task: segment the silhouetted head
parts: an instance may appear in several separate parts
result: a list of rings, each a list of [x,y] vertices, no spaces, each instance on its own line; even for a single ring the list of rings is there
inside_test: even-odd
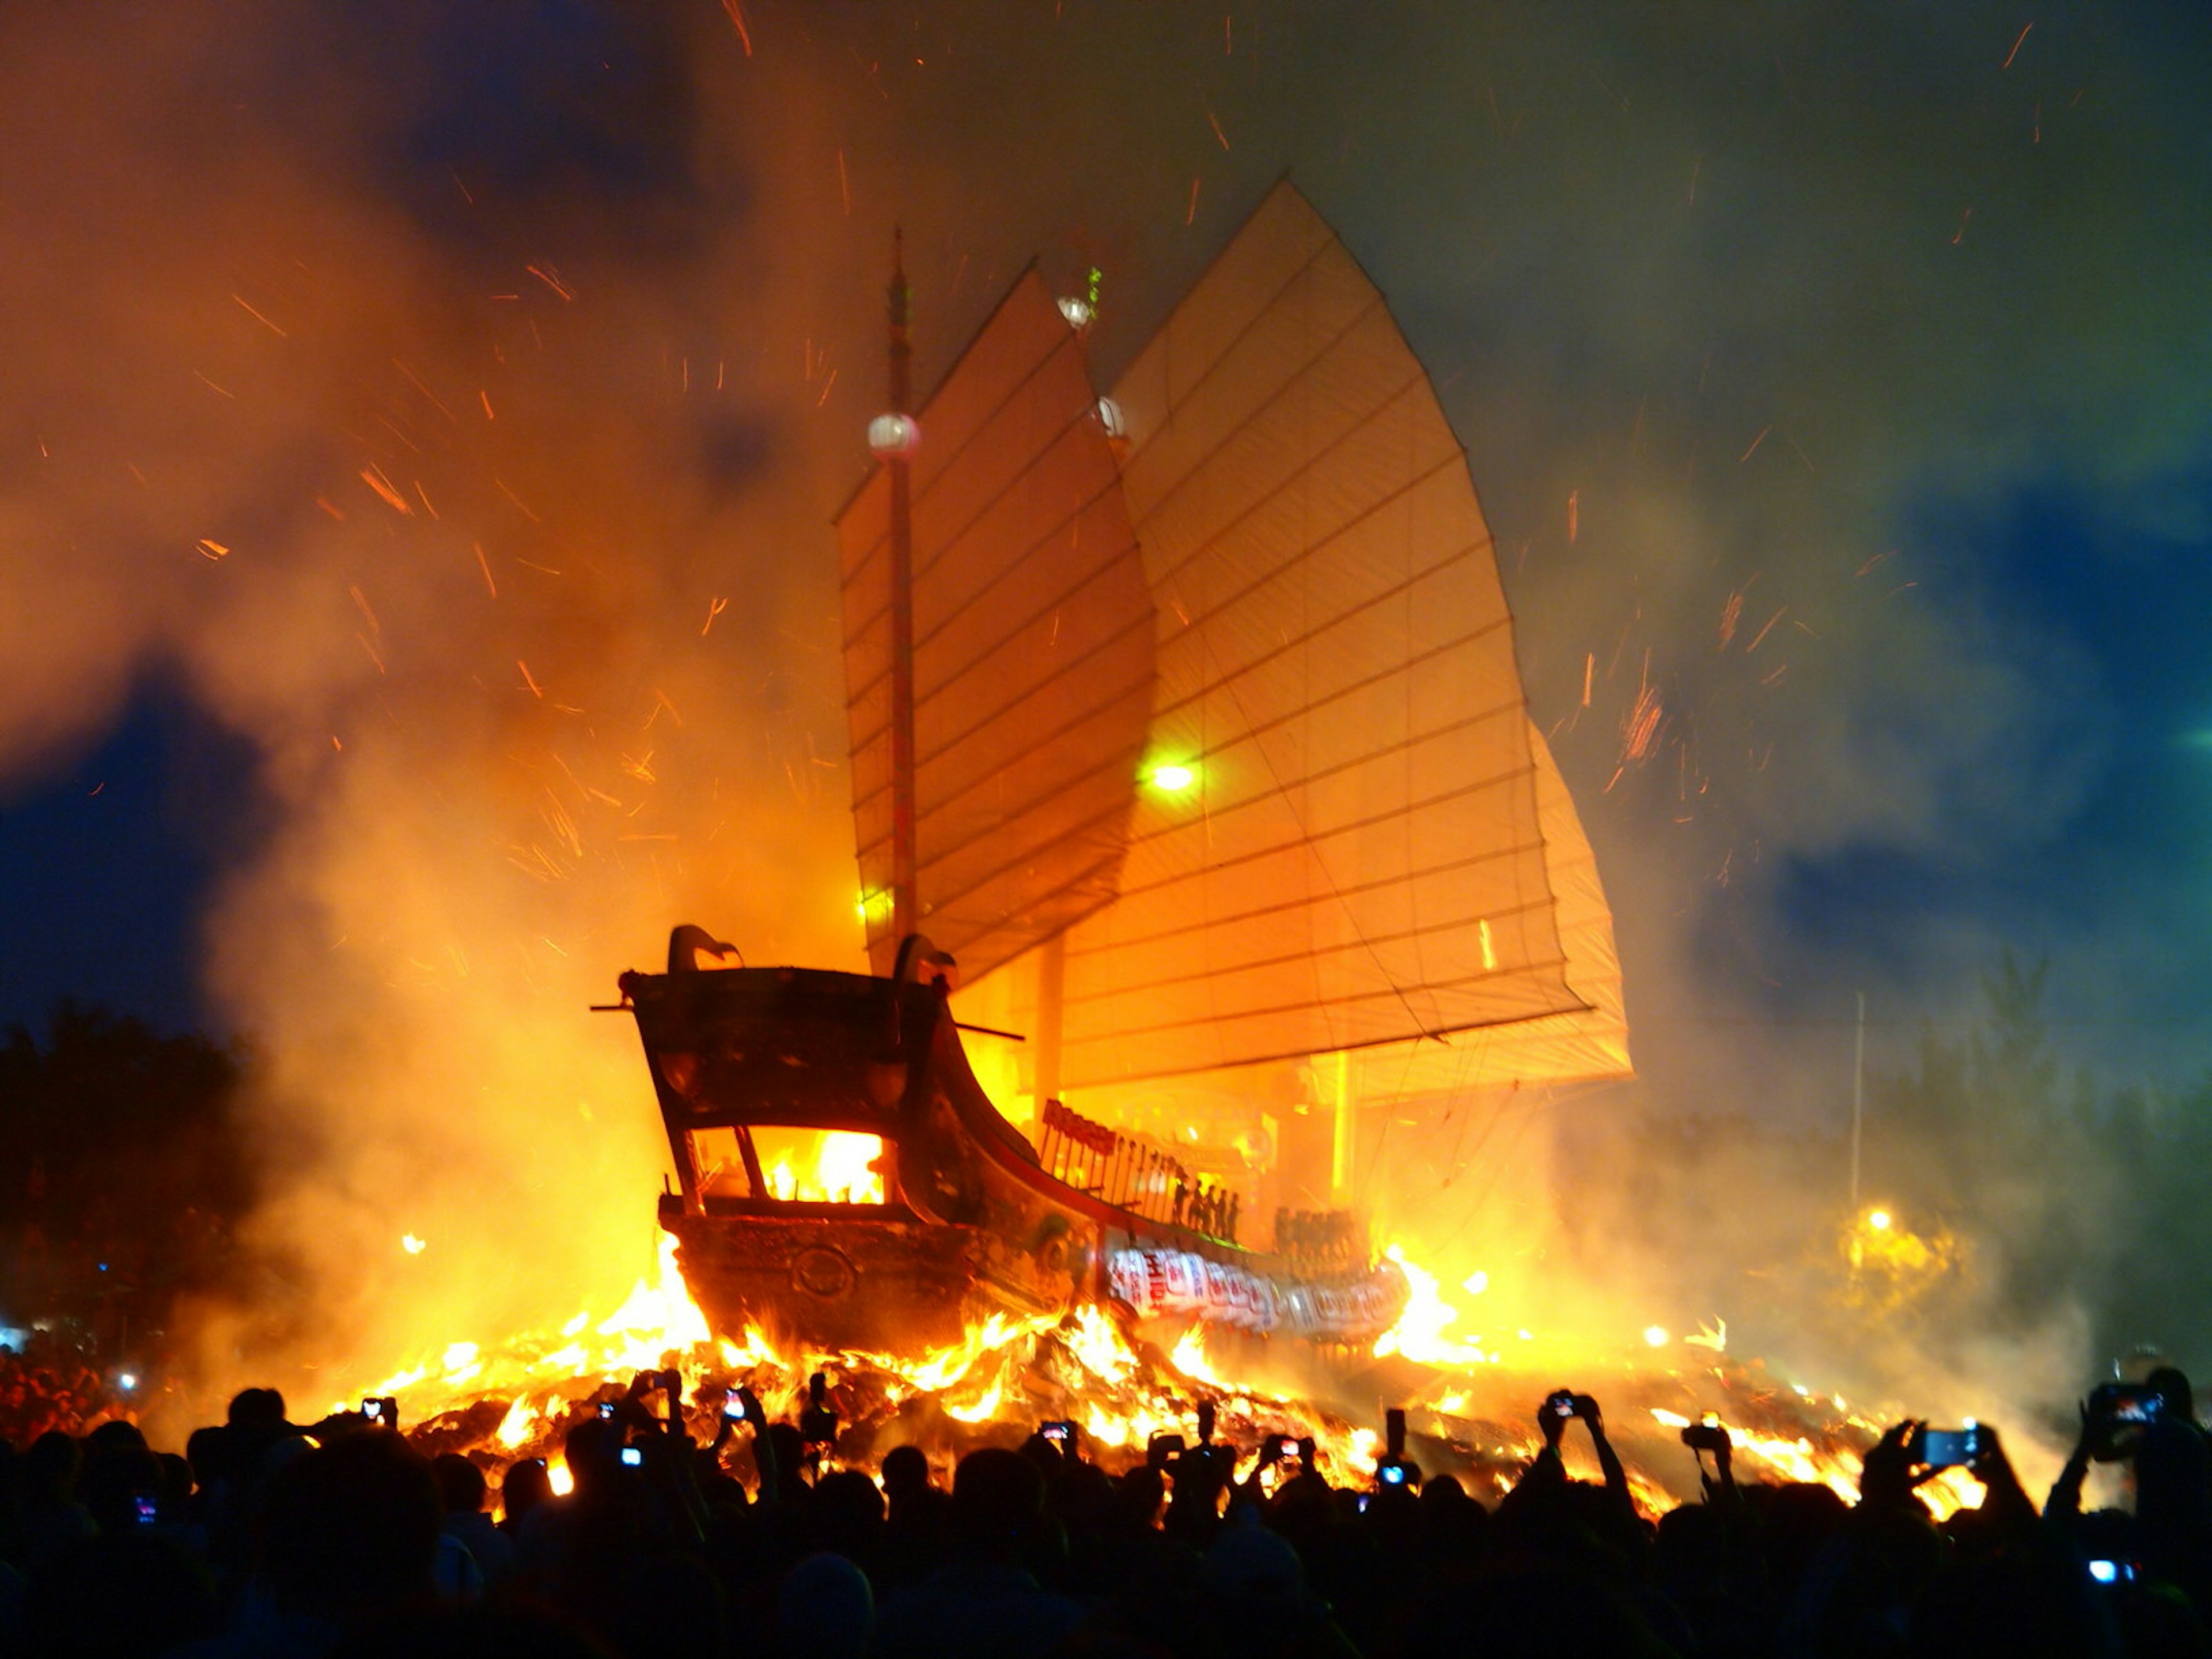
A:
[[[82,1465],[82,1453],[76,1442],[60,1430],[50,1430],[36,1437],[21,1459],[22,1485],[26,1495],[38,1501],[70,1502]]]
[[[88,1460],[117,1452],[147,1450],[147,1442],[137,1425],[126,1420],[112,1419],[95,1426],[84,1438],[85,1455]]]
[[[531,1458],[519,1461],[509,1466],[503,1475],[501,1490],[501,1508],[510,1524],[552,1496],[550,1474],[544,1459]]]
[[[1275,1533],[1260,1526],[1232,1525],[1224,1528],[1206,1550],[1200,1578],[1200,1594],[1217,1613],[1249,1613],[1297,1605],[1303,1596],[1305,1583],[1303,1566],[1293,1546]]]
[[[1166,1496],[1166,1481],[1163,1473],[1149,1465],[1138,1465],[1127,1472],[1117,1480],[1113,1513],[1120,1525],[1142,1532],[1157,1526]]]
[[[613,1421],[593,1415],[584,1418],[569,1429],[563,1441],[565,1460],[577,1493],[585,1495],[605,1483],[620,1467],[620,1453],[624,1436],[622,1427]]]
[[[230,1401],[227,1421],[233,1426],[272,1430],[283,1427],[286,1420],[284,1402],[281,1393],[273,1389],[249,1388],[239,1393]]]
[[[203,1491],[222,1482],[233,1481],[236,1479],[228,1431],[222,1426],[210,1425],[194,1429],[187,1439],[185,1454],[194,1481]]]
[[[2195,1418],[2192,1386],[2185,1373],[2177,1367],[2161,1366],[2152,1370],[2145,1379],[2147,1385],[2156,1390],[2160,1397],[2165,1414],[2189,1420]]]
[[[792,1424],[778,1421],[769,1425],[767,1437],[775,1462],[779,1485],[787,1494],[803,1486],[799,1473],[805,1465],[805,1443],[798,1428]]]
[[[1048,1484],[1057,1474],[1066,1461],[1060,1447],[1041,1432],[1031,1432],[1020,1449],[1021,1454],[1037,1468]]]
[[[380,1432],[352,1434],[294,1457],[270,1480],[264,1563],[270,1589],[279,1608],[348,1623],[430,1594],[441,1515],[437,1489],[428,1462],[397,1436]]]
[[[1042,1519],[1046,1481],[1036,1464],[1017,1451],[988,1448],[968,1454],[956,1467],[951,1504],[952,1520],[959,1538],[973,1551],[992,1559],[1017,1556]]]
[[[488,1486],[482,1470],[468,1458],[448,1451],[432,1459],[432,1470],[438,1486],[442,1507],[447,1514],[477,1514],[483,1510]]]
[[[883,1489],[894,1507],[899,1505],[916,1493],[930,1487],[931,1474],[927,1457],[919,1448],[909,1444],[895,1447],[885,1454],[880,1468]]]
[[[784,1579],[776,1600],[781,1653],[807,1656],[811,1659],[866,1659],[874,1645],[875,1610],[870,1582],[850,1560],[834,1553],[817,1553],[799,1563]]]

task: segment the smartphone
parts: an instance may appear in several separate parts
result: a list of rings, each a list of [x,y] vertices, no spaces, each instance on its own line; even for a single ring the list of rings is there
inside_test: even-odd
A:
[[[739,1395],[732,1392],[726,1400],[722,1411],[724,1417],[735,1420],[742,1420],[744,1415],[744,1404]]]
[[[1180,1434],[1169,1432],[1153,1434],[1147,1442],[1146,1464],[1154,1469],[1164,1470],[1170,1468],[1186,1451],[1186,1443]]]
[[[1041,1423],[1038,1431],[1042,1437],[1064,1449],[1073,1443],[1075,1434],[1075,1426],[1072,1420],[1057,1420]]]
[[[2157,1389],[2141,1383],[2106,1383],[2093,1390],[2088,1404],[2092,1416],[2112,1423],[2142,1425],[2157,1419],[2163,1413],[2164,1397]]]
[[[2092,1582],[2106,1585],[2131,1582],[2136,1577],[2137,1570],[2135,1562],[2108,1559],[2092,1559],[2086,1564]]]
[[[633,1468],[641,1467],[644,1460],[641,1449],[635,1446],[625,1446],[620,1451],[620,1461],[624,1466]]]
[[[361,1414],[368,1420],[374,1422],[381,1420],[383,1411],[381,1400],[371,1398],[364,1398],[361,1406]]]
[[[1407,1485],[1408,1480],[1408,1469],[1401,1460],[1386,1459],[1377,1465],[1377,1480],[1381,1485],[1400,1486]]]
[[[158,1519],[158,1500],[155,1498],[144,1495],[137,1495],[134,1501],[135,1521],[141,1525],[155,1525]]]
[[[1555,1391],[1548,1396],[1545,1403],[1547,1410],[1559,1419],[1572,1419],[1577,1415],[1574,1393],[1570,1389],[1562,1389]]]
[[[2092,1391],[2087,1402],[2094,1460],[2112,1462],[2130,1456],[2143,1430],[2163,1413],[2164,1396],[2146,1383],[2104,1383]]]
[[[1979,1455],[1983,1448],[1978,1426],[1971,1422],[1959,1430],[1942,1430],[1924,1427],[1916,1432],[1908,1444],[1908,1455],[1914,1463],[1936,1468],[1971,1465]]]
[[[596,1408],[598,1416],[603,1419],[612,1419],[616,1414],[616,1403],[609,1401],[598,1401]]]

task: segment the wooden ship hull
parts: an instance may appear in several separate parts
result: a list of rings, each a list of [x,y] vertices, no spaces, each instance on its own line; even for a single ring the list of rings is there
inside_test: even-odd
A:
[[[681,1184],[659,1206],[688,1286],[717,1333],[741,1338],[748,1325],[811,1349],[917,1356],[955,1343],[992,1316],[1053,1319],[1097,1304],[1158,1340],[1196,1324],[1322,1345],[1369,1345],[1399,1318],[1409,1288],[1389,1261],[1310,1261],[1245,1248],[1222,1234],[1236,1224],[1226,1200],[1208,1195],[1199,1226],[1200,1194],[1164,1151],[1056,1111],[1049,1160],[994,1107],[969,1066],[942,983],[795,968],[689,969],[624,975],[621,988],[639,1024]]]

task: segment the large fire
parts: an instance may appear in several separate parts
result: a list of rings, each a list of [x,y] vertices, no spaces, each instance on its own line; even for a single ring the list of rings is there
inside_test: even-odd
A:
[[[1404,1317],[1364,1355],[1334,1357],[1319,1382],[1310,1361],[1224,1348],[1195,1326],[1164,1350],[1137,1340],[1107,1308],[1082,1304],[1065,1319],[992,1316],[919,1360],[859,1351],[817,1352],[777,1342],[756,1326],[738,1340],[714,1334],[681,1282],[672,1238],[662,1238],[658,1271],[604,1317],[581,1311],[556,1328],[489,1342],[455,1340],[379,1382],[365,1392],[398,1397],[402,1419],[423,1443],[496,1462],[544,1455],[557,1489],[568,1486],[560,1446],[569,1426],[641,1372],[678,1370],[692,1432],[708,1440],[720,1405],[742,1384],[758,1395],[771,1418],[795,1416],[813,1374],[824,1374],[841,1424],[839,1457],[870,1468],[893,1445],[915,1443],[941,1463],[976,1445],[1016,1442],[1047,1419],[1076,1422],[1089,1455],[1111,1464],[1137,1462],[1156,1434],[1189,1434],[1200,1402],[1214,1406],[1218,1438],[1239,1449],[1239,1478],[1250,1473],[1267,1435],[1313,1438],[1321,1469],[1340,1484],[1371,1480],[1381,1452],[1382,1406],[1406,1404],[1417,1459],[1429,1474],[1450,1473],[1486,1502],[1504,1495],[1541,1445],[1530,1408],[1554,1386],[1571,1382],[1598,1394],[1640,1509],[1655,1515],[1696,1495],[1698,1468],[1678,1431],[1701,1419],[1730,1430],[1740,1479],[1818,1482],[1854,1499],[1863,1455],[1883,1425],[1839,1400],[1771,1381],[1759,1366],[1730,1361],[1711,1330],[1659,1350],[1637,1328],[1611,1357],[1560,1353],[1524,1328],[1512,1331],[1514,1352],[1454,1331],[1461,1315],[1442,1297],[1438,1279],[1395,1243],[1388,1251],[1414,1285]],[[1980,1503],[1979,1484],[1953,1469],[1921,1489],[1937,1516]],[[1571,1434],[1564,1449],[1571,1474],[1600,1478],[1579,1437]],[[1255,1379],[1296,1370],[1304,1382],[1267,1388]],[[1462,1279],[1465,1292],[1480,1297],[1487,1283],[1480,1273]]]

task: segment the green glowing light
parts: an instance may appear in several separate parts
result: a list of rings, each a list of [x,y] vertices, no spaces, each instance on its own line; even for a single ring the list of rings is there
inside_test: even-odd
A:
[[[1178,764],[1168,764],[1154,768],[1150,775],[1151,784],[1161,790],[1172,793],[1188,789],[1196,781],[1197,775],[1194,768]]]

